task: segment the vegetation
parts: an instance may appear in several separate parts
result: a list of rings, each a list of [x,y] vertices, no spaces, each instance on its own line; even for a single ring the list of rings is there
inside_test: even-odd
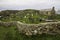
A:
[[[20,34],[16,28],[15,26],[7,27],[0,26],[0,40],[60,40],[60,35],[59,34],[55,35],[51,35],[45,34],[39,35],[27,36],[23,34]]]
[[[31,10],[30,8],[29,10],[21,10],[21,11],[18,11],[16,10],[16,11],[6,10],[6,11],[2,11],[0,12],[0,21],[6,21],[7,22],[7,21],[20,21],[24,23],[36,23],[36,24],[41,22],[45,22],[41,20],[43,18],[43,19],[47,19],[48,17],[47,15],[43,15],[39,13],[39,10]],[[0,26],[0,40],[60,40],[60,34],[57,34],[57,35],[48,35],[48,34],[42,34],[42,35],[33,35],[33,36],[27,36],[23,34],[20,34],[17,29],[16,26],[11,26],[11,27],[4,27],[4,26]],[[55,15],[54,20],[60,20],[60,15],[57,14]],[[50,17],[50,16],[49,17]]]
[[[60,20],[60,15],[57,14],[53,16],[54,15],[51,16],[45,15],[38,13],[41,11],[37,10],[27,9],[26,10],[22,10],[18,11],[19,10],[13,10],[15,11],[9,10],[1,11],[0,14],[0,20],[3,21],[7,21],[5,22],[10,21],[20,21],[24,23],[28,23],[31,24],[32,23],[37,24],[41,22],[45,22],[41,20],[44,19],[49,19],[58,20],[56,19]]]

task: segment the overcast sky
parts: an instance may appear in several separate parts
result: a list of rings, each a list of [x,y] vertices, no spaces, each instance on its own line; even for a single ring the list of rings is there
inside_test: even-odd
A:
[[[14,9],[12,10],[16,9],[20,9],[18,10],[23,9],[43,9],[50,8],[54,6],[57,8],[55,9],[60,9],[60,0],[0,0],[0,10],[7,10],[8,9],[9,10]]]

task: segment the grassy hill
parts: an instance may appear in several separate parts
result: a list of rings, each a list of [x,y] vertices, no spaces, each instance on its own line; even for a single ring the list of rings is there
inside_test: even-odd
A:
[[[6,21],[4,22],[11,21],[20,21],[24,23],[29,23],[29,24],[33,23],[37,24],[41,22],[45,22],[40,20],[40,19],[44,18],[42,19],[47,19],[49,17],[47,15],[43,15],[39,13],[39,10],[34,10],[28,9],[30,10],[5,10],[0,12],[0,21]],[[0,26],[0,40],[60,40],[60,35],[59,34],[55,35],[51,35],[45,34],[39,35],[27,36],[23,34],[21,34],[19,33],[17,28],[16,27],[16,26],[7,27],[1,26]],[[60,20],[60,15],[56,14],[56,17],[55,15],[54,20]]]
[[[52,18],[52,16],[44,15],[40,13],[40,10],[28,9],[25,10],[5,10],[0,12],[0,20],[3,21],[20,21],[24,23],[29,23],[29,24],[33,23],[38,24],[36,23],[45,22],[40,20],[45,19]],[[60,20],[60,15],[56,14],[56,16],[55,14],[53,20],[58,20],[56,19]]]

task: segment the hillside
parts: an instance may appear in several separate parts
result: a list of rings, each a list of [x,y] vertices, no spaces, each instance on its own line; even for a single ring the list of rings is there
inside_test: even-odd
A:
[[[0,20],[3,21],[19,21],[25,23],[37,23],[35,24],[42,22],[46,22],[42,20],[44,20],[44,19],[57,20],[57,19],[60,20],[59,16],[60,17],[58,14],[53,14],[53,17],[52,15],[50,16],[46,14],[42,13],[41,12],[40,10],[28,9],[24,10],[5,10],[0,12]]]
[[[9,10],[2,11],[0,12],[1,18],[0,19],[3,21],[19,21],[23,22],[26,21],[24,22],[29,23],[30,20],[31,23],[35,23],[32,21],[36,21],[39,22],[40,16],[41,15],[42,18],[44,16],[39,13],[39,10],[34,10],[28,9],[26,10],[18,10],[20,11],[13,10],[15,11]]]
[[[49,21],[50,22],[49,20],[53,20],[51,21],[52,22],[52,21],[55,22],[57,20],[57,21],[60,21],[60,15],[57,14],[54,14],[52,15],[50,14],[50,12],[52,13],[51,11],[45,12],[45,11],[44,12],[41,12],[41,10],[27,9],[26,10],[5,10],[0,12],[0,22],[4,22],[4,24],[3,23],[0,23],[0,40],[60,40],[60,34],[56,34],[56,35],[49,35],[49,34],[45,34],[44,32],[43,34],[39,35],[38,33],[37,35],[28,36],[24,34],[20,34],[17,27],[16,27],[16,25],[11,25],[9,23],[13,21],[18,21],[24,23],[24,25],[23,26],[25,26],[27,28],[29,26],[28,24],[40,24],[40,23],[45,23],[46,22],[48,24],[47,22]],[[56,27],[52,23],[53,27]],[[35,27],[35,25],[32,25],[32,27]],[[5,22],[9,22],[7,24]],[[25,25],[26,23],[28,26]],[[60,28],[60,25],[59,25],[59,28]],[[34,28],[31,28],[35,30]],[[48,15],[47,13],[49,13]],[[46,21],[47,19],[48,21]],[[4,26],[6,24],[6,26]],[[18,26],[21,27],[21,26]],[[41,26],[44,29],[44,28]],[[48,26],[48,27],[50,27]],[[28,29],[29,30],[29,28]],[[22,30],[20,29],[20,30]],[[8,25],[7,25],[8,24]],[[8,25],[9,25],[9,26]],[[31,26],[31,25],[30,25]],[[39,26],[39,25],[38,25]],[[45,26],[44,26],[45,27]],[[52,26],[51,26],[52,27]],[[36,28],[37,29],[37,28]],[[53,28],[54,29],[54,28]],[[60,30],[60,29],[59,29]]]

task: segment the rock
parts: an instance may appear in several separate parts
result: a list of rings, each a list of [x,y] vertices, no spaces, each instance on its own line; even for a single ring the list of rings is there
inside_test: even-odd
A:
[[[27,24],[19,22],[15,21],[17,22],[0,22],[0,26],[4,26],[8,27],[12,25],[16,26],[19,32],[20,33],[24,33],[26,35],[33,35],[45,33],[46,34],[53,34],[51,35],[56,34],[60,34],[60,21],[58,22],[49,22],[37,24]]]

